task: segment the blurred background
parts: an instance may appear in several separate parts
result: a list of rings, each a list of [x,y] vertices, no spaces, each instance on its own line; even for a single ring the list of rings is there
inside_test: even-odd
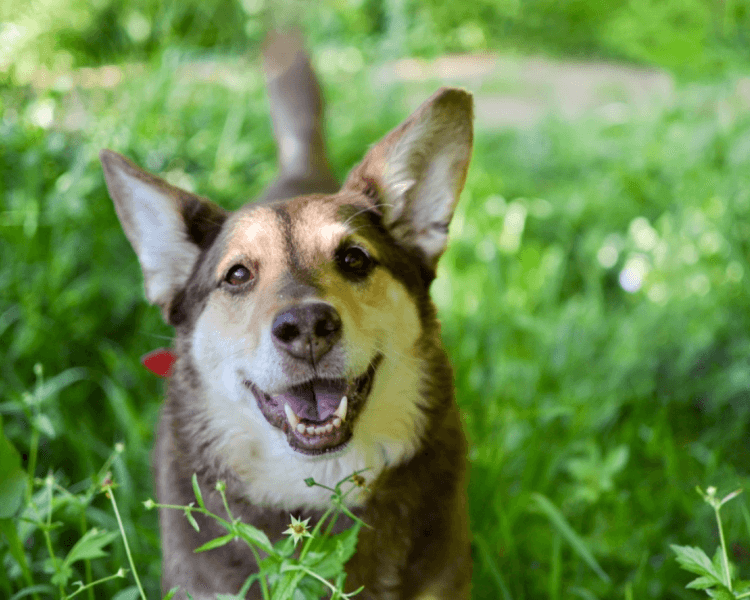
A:
[[[691,575],[679,570],[669,544],[698,545],[712,555],[719,541],[713,514],[694,489],[714,485],[723,494],[750,484],[750,2],[746,0],[477,0],[469,2],[398,0],[219,0],[33,0],[0,4],[0,414],[4,436],[0,441],[0,505],[11,496],[10,472],[47,476],[76,494],[88,488],[118,442],[126,448],[110,466],[122,517],[148,597],[158,597],[159,555],[156,515],[141,504],[153,495],[149,457],[163,383],[140,367],[140,355],[170,343],[171,331],[144,299],[141,274],[107,196],[97,156],[103,146],[117,150],[171,182],[235,209],[273,180],[276,162],[258,53],[267,30],[292,26],[302,29],[326,93],[329,147],[337,173],[343,177],[369,146],[441,84],[464,86],[476,94],[475,156],[433,292],[456,373],[457,393],[472,444],[470,495],[477,599],[701,598],[706,593],[684,589]],[[37,584],[39,597],[50,596],[49,553],[39,526],[15,517],[42,513],[44,487],[19,508],[0,512],[0,596],[20,598]],[[50,538],[61,557],[90,525],[117,530],[109,502],[101,494],[78,504],[60,491]],[[750,579],[750,496],[746,492],[722,510],[731,557],[741,575]],[[115,541],[107,558],[73,565],[72,579],[109,576],[126,563],[122,543]],[[137,598],[132,579],[117,579],[86,593],[92,598]]]

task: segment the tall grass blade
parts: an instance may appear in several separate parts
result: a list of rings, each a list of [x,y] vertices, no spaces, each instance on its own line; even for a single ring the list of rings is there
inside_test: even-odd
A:
[[[494,582],[497,588],[502,595],[502,600],[512,600],[512,596],[492,555],[487,542],[481,534],[476,531],[473,535],[473,540],[480,552],[480,558],[489,571]]]
[[[553,526],[568,542],[581,559],[606,583],[610,583],[611,579],[602,569],[588,548],[583,540],[570,525],[556,506],[547,498],[541,494],[537,493],[531,493],[531,499],[535,504],[537,509],[545,515]]]

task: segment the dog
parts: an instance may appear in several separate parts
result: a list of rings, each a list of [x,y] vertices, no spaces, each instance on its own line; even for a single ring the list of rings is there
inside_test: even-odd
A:
[[[329,487],[361,468],[367,485],[348,507],[370,527],[361,529],[356,553],[346,565],[348,591],[365,586],[359,597],[372,600],[458,600],[470,598],[471,563],[466,491],[467,446],[454,396],[452,374],[429,289],[448,239],[448,226],[466,179],[473,143],[473,97],[462,89],[442,88],[366,153],[341,186],[332,173],[323,139],[321,90],[300,40],[291,34],[272,35],[264,51],[273,127],[279,150],[280,175],[261,197],[233,213],[146,172],[113,150],[100,151],[106,184],[122,226],[143,269],[146,297],[175,329],[173,368],[159,424],[153,459],[158,502],[183,506],[195,500],[190,478],[195,472],[209,511],[227,517],[215,482],[224,481],[231,514],[265,531],[273,543],[281,538],[291,516],[319,518],[330,503],[330,491],[304,483],[309,476]],[[160,510],[163,591],[180,586],[177,598],[214,599],[220,593],[235,593],[258,566],[248,548],[237,541],[198,555],[192,550],[226,532],[212,520],[195,515],[201,529],[197,533],[178,510]],[[261,597],[256,584],[248,597]]]

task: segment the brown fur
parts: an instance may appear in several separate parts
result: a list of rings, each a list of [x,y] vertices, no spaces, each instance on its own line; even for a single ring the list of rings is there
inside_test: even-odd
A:
[[[121,221],[143,267],[148,299],[161,306],[166,319],[176,328],[176,362],[159,426],[154,458],[158,502],[182,506],[194,500],[190,479],[195,472],[209,510],[226,517],[215,483],[225,480],[231,513],[262,529],[275,543],[289,523],[289,516],[320,518],[328,494],[303,486],[307,470],[324,480],[354,465],[371,466],[367,489],[350,506],[371,528],[361,529],[356,555],[347,563],[347,591],[365,585],[361,597],[369,600],[468,599],[471,569],[466,498],[466,444],[453,394],[452,372],[441,343],[439,324],[428,291],[447,237],[447,227],[466,176],[471,148],[471,98],[466,92],[444,88],[369,152],[338,193],[287,198],[290,189],[330,192],[331,182],[326,168],[300,180],[298,172],[283,174],[265,196],[266,204],[249,205],[232,215],[200,198],[166,184],[112,151],[101,152],[107,183]],[[381,355],[368,398],[353,398],[347,423],[352,436],[347,449],[309,459],[285,443],[273,402],[260,413],[261,400],[242,385],[248,380],[270,395],[312,378],[351,380],[363,373],[376,355]],[[217,593],[234,593],[257,567],[250,550],[238,541],[198,555],[191,550],[225,532],[214,521],[197,516],[201,532],[194,531],[180,511],[160,511],[164,590],[181,585],[178,597],[215,598]],[[313,363],[288,354],[270,331],[276,316],[309,302],[322,303],[340,317],[341,337]],[[366,277],[344,270],[336,257],[354,245],[377,261]],[[253,278],[244,289],[226,283],[227,272],[238,264],[250,269]],[[286,52],[273,67],[306,72],[304,54]],[[313,134],[307,151],[320,154],[320,110],[312,103]],[[348,518],[341,518],[336,531],[352,525]],[[309,164],[328,165],[326,156],[318,157]],[[306,144],[297,121],[293,134]],[[293,80],[277,82],[279,89],[288,89]],[[248,597],[261,597],[256,584]]]

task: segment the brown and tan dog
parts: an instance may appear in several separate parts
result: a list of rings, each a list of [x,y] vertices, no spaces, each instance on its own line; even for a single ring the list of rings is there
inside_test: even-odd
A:
[[[165,320],[175,327],[175,364],[159,426],[154,459],[158,502],[183,505],[194,501],[190,477],[196,473],[210,510],[226,515],[214,483],[225,480],[232,514],[264,530],[276,542],[291,516],[318,518],[329,502],[330,492],[303,483],[308,476],[328,486],[362,468],[369,487],[350,507],[373,529],[362,528],[356,553],[347,565],[347,589],[365,585],[361,598],[385,600],[468,599],[471,568],[465,485],[466,445],[454,396],[451,369],[442,345],[436,311],[428,292],[447,242],[448,226],[465,181],[472,145],[472,97],[462,89],[441,89],[367,153],[340,189],[328,167],[320,124],[322,109],[318,85],[299,42],[280,35],[265,49],[274,127],[280,150],[281,175],[260,200],[232,213],[143,171],[121,155],[105,149],[101,154],[107,185],[123,228],[141,263],[148,301],[161,307]],[[197,555],[194,548],[225,533],[213,521],[196,517],[201,527],[197,533],[178,510],[160,512],[164,590],[180,585],[179,598],[214,599],[217,593],[235,593],[257,566],[248,548],[237,542]],[[250,597],[260,597],[255,585]]]

